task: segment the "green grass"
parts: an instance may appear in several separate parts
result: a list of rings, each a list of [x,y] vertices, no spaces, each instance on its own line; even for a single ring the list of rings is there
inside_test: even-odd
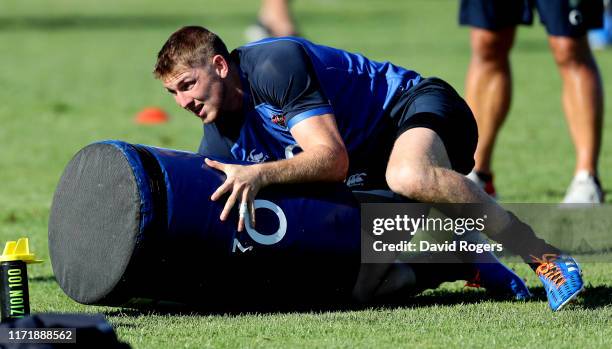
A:
[[[204,24],[222,36],[230,48],[242,44],[243,29],[252,22],[259,1],[156,1],[33,0],[0,2],[0,84],[0,241],[30,235],[35,251],[48,261],[46,237],[49,210],[53,192],[63,169],[72,155],[86,144],[108,138],[188,150],[196,149],[201,131],[199,121],[178,109],[151,75],[155,54],[171,31],[184,24]],[[553,315],[542,300],[525,303],[501,302],[485,298],[480,291],[464,291],[458,282],[415,298],[414,305],[404,307],[305,313],[207,315],[203,314],[167,314],[82,306],[66,298],[52,278],[50,263],[30,267],[32,311],[105,312],[121,337],[137,348],[196,347],[455,347],[531,347],[539,345],[566,347],[612,347],[612,276],[608,263],[590,263],[584,266],[589,287],[586,300],[570,310]],[[328,0],[294,1],[296,16],[303,34],[318,42],[360,52],[378,60],[390,60],[430,76],[435,75],[450,81],[461,93],[469,56],[468,30],[457,26],[457,0],[366,1]],[[550,55],[542,26],[521,29],[512,55],[515,87],[511,114],[498,142],[495,163],[497,185],[505,202],[558,202],[570,180],[574,158],[560,102],[560,79]],[[135,112],[148,105],[159,105],[172,113],[172,122],[162,127],[138,127],[132,120]],[[606,123],[600,165],[603,183],[612,186],[611,123]],[[612,50],[596,53],[607,91],[612,91]],[[529,285],[535,287],[538,281],[521,265],[518,272],[530,276]],[[608,97],[606,114],[611,116]]]

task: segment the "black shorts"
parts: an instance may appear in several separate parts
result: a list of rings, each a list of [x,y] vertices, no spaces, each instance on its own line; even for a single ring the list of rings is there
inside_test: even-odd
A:
[[[497,30],[522,24],[533,24],[534,8],[536,8],[541,22],[546,28],[549,35],[571,37],[579,37],[585,35],[589,29],[600,28],[603,23],[603,0],[461,0],[459,16],[460,24],[491,30]]]
[[[433,130],[441,139],[444,144],[452,169],[462,174],[470,173],[474,165],[474,154],[478,138],[477,126],[471,110],[465,102],[449,84],[437,78],[428,78],[407,90],[398,90],[390,103],[391,107],[388,113],[388,124],[384,133],[380,136],[368,141],[363,150],[356,150],[357,155],[351,158],[346,184],[354,190],[388,189],[385,176],[386,168],[392,148],[397,138],[407,130],[418,127],[423,127]]]
[[[390,115],[396,127],[395,140],[407,130],[418,127],[423,127],[433,130],[442,139],[453,170],[463,174],[468,174],[474,166],[474,154],[478,139],[477,125],[473,115],[467,104],[449,84],[439,78],[428,78],[401,94],[392,109]]]

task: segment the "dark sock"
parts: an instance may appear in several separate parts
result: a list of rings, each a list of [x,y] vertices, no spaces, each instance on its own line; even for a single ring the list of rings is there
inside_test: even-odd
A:
[[[486,173],[478,171],[477,170],[476,174],[479,178],[481,180],[484,182],[487,182],[492,181],[493,177],[492,173]]]
[[[502,244],[504,248],[518,255],[534,270],[539,266],[539,263],[535,262],[533,258],[541,258],[547,254],[553,254],[557,255],[563,252],[549,244],[544,240],[537,237],[531,227],[521,221],[512,213],[508,212],[511,217],[511,223],[502,232],[490,237]]]

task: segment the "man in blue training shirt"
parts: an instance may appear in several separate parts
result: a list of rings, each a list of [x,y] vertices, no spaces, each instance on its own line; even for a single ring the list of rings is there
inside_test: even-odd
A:
[[[535,235],[531,228],[506,211],[475,184],[464,176],[472,169],[477,137],[476,123],[468,106],[450,85],[439,79],[422,77],[417,73],[389,63],[374,62],[361,55],[314,44],[306,40],[292,37],[268,39],[237,48],[231,54],[218,36],[202,27],[185,27],[172,34],[159,52],[154,73],[180,106],[194,113],[205,123],[205,135],[200,148],[201,153],[257,163],[250,166],[226,164],[207,159],[206,164],[224,172],[228,178],[210,198],[216,201],[225,194],[229,195],[220,218],[226,220],[232,208],[238,203],[240,207],[238,230],[244,229],[245,219],[251,219],[255,225],[254,198],[262,187],[275,184],[348,180],[348,185],[375,188],[385,187],[402,196],[427,203],[480,203],[477,216],[488,216],[487,234],[524,259],[536,272],[544,284],[552,310],[558,310],[583,290],[580,268],[574,260]],[[444,212],[452,217],[466,212]]]

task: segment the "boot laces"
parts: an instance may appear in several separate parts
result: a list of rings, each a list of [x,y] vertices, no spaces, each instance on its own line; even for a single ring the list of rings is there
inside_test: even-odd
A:
[[[566,279],[559,268],[554,262],[558,257],[556,254],[544,254],[541,259],[534,256],[531,256],[535,263],[539,264],[536,270],[536,274],[545,278],[549,280],[558,288],[566,282]]]

